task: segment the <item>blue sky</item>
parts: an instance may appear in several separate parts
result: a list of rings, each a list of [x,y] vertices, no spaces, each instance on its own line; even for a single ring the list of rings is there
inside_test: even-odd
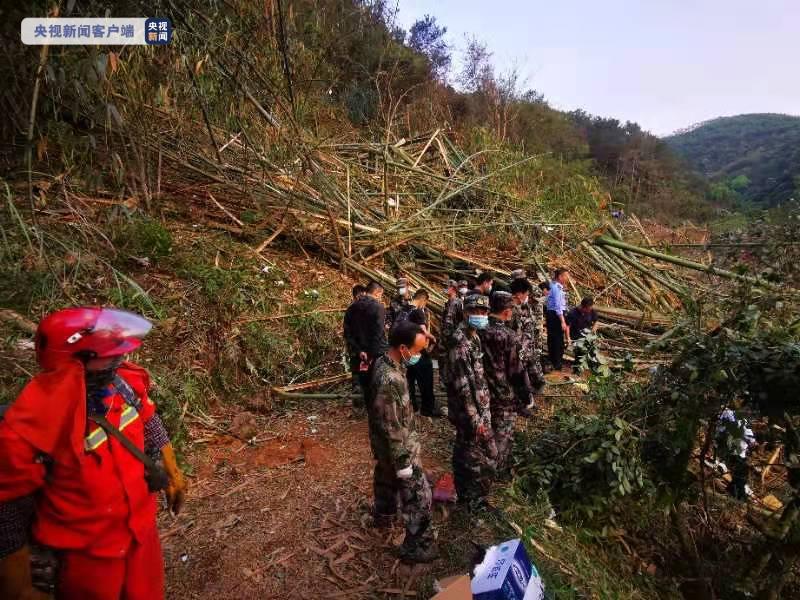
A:
[[[777,112],[800,115],[800,0],[398,0],[397,24],[407,29],[417,19],[428,13],[449,29],[447,35],[457,59],[469,33],[487,44],[494,54],[494,63],[501,72],[516,62],[529,87],[540,91],[554,107],[566,110],[581,108],[593,114],[635,121],[659,136],[712,117],[754,112]]]

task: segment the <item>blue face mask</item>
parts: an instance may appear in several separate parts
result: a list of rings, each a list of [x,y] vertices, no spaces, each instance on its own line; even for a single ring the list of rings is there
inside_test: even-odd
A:
[[[406,358],[403,354],[401,350],[401,357],[405,366],[408,367],[416,365],[419,361],[422,354],[412,355]]]
[[[488,325],[489,320],[487,315],[468,315],[468,324],[472,327],[476,329],[485,329]]]

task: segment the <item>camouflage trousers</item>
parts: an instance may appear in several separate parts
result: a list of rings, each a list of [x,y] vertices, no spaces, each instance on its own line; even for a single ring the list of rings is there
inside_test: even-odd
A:
[[[530,359],[526,363],[526,368],[531,386],[537,394],[545,384],[545,380],[543,371],[541,358],[542,354],[540,349],[535,348]]]
[[[403,549],[409,551],[418,548],[428,548],[433,542],[433,536],[430,526],[431,520],[432,492],[429,484],[420,466],[414,464],[412,476],[406,480],[397,478],[395,469],[390,461],[378,460],[375,466],[373,482],[374,496],[374,514],[376,519],[390,519],[396,515],[399,497],[399,507],[406,531]]]
[[[441,385],[446,389],[448,378],[447,380],[448,375],[447,371],[448,371],[446,359],[441,355],[438,359],[438,365],[439,377]]]
[[[508,461],[512,451],[513,435],[515,430],[516,414],[515,408],[511,406],[496,406],[492,404],[492,427],[494,434],[494,440],[497,452],[496,465],[498,471],[503,471],[508,468]]]
[[[452,464],[455,488],[460,502],[470,504],[483,500],[488,493],[494,468],[494,439],[484,442],[457,432],[453,450]]]

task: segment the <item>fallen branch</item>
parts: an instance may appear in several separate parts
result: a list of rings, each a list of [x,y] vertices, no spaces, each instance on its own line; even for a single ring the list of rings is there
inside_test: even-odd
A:
[[[0,320],[9,323],[26,332],[31,334],[35,334],[37,327],[35,324],[21,315],[10,309],[0,309]]]

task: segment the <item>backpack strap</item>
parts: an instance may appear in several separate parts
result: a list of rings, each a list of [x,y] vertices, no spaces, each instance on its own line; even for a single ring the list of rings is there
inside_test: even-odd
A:
[[[127,404],[134,408],[138,412],[140,412],[142,404],[140,399],[134,390],[126,380],[117,374],[114,377],[112,384],[116,390],[122,397]]]
[[[95,414],[89,414],[88,419],[96,424],[110,436],[114,438],[131,454],[140,462],[144,465],[146,474],[145,477],[151,492],[161,491],[167,488],[169,482],[167,474],[155,461],[139,448],[117,428],[110,423],[105,417]]]

